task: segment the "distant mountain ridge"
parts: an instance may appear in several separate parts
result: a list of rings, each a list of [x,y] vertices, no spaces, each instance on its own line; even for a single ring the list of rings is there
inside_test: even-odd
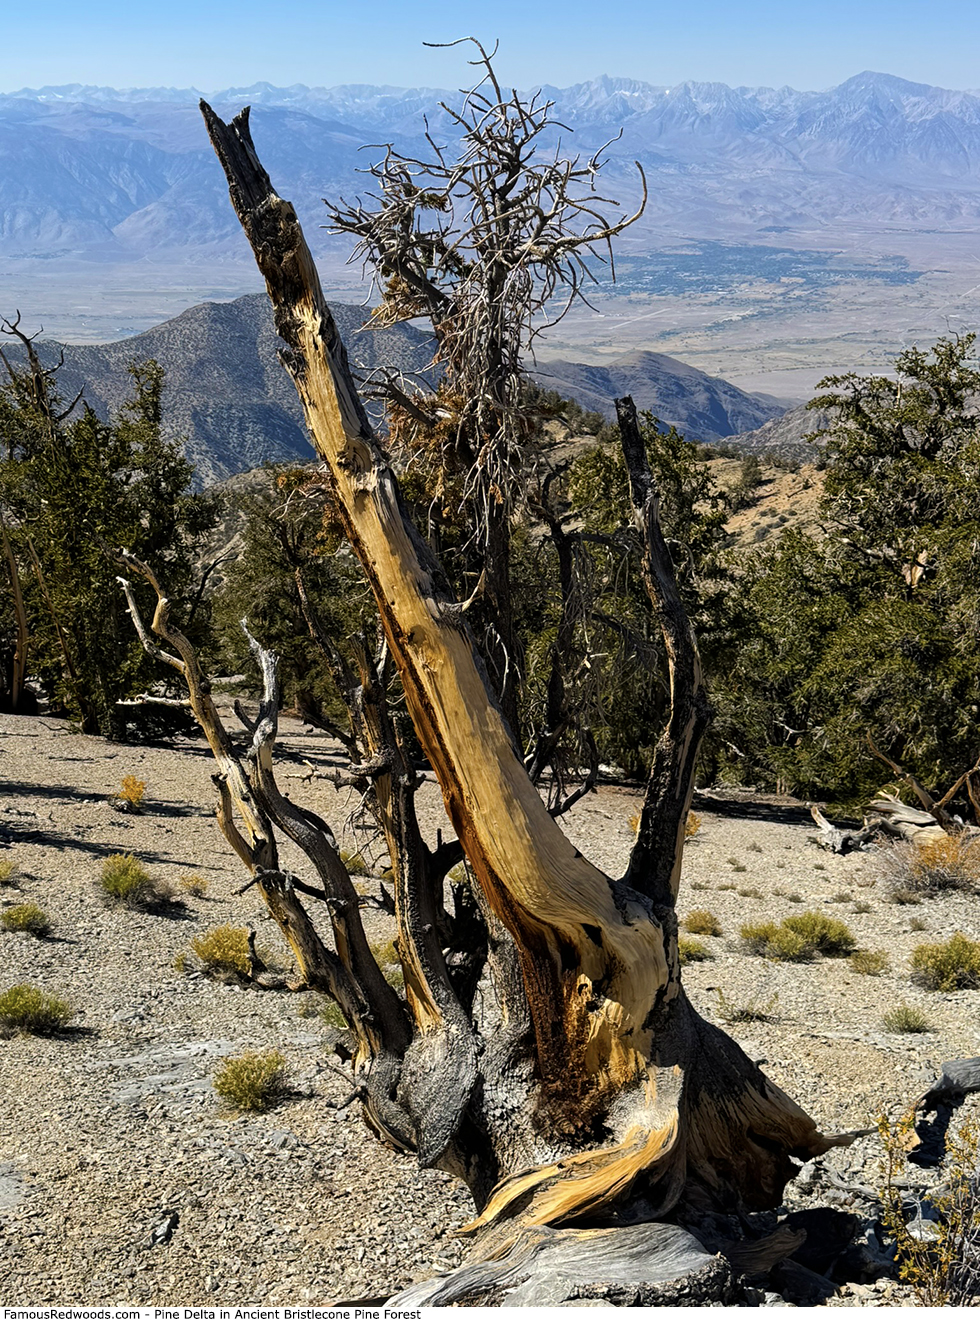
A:
[[[52,366],[64,357],[58,376],[59,394],[69,401],[79,391],[102,418],[116,413],[131,393],[130,362],[153,357],[165,368],[164,427],[167,436],[182,438],[203,486],[269,462],[313,460],[295,388],[276,358],[280,344],[267,295],[254,293],[228,303],[203,303],[138,336],[104,345],[60,345],[51,340],[37,343],[43,364]],[[577,363],[542,364],[531,374],[543,385],[609,415],[615,394],[632,393],[639,409],[650,409],[694,440],[715,441],[762,424],[784,411],[768,398],[752,395],[665,355],[637,353],[596,369]],[[364,330],[365,307],[331,304],[354,369],[366,374],[384,364],[408,375],[425,375],[432,358],[432,340],[413,326],[403,325],[384,330]]]
[[[594,151],[622,126],[622,138],[609,146],[607,178],[624,207],[636,199],[638,183],[633,161],[641,160],[652,187],[646,217],[623,239],[627,250],[641,250],[656,235],[759,237],[789,223],[819,227],[975,225],[980,217],[980,93],[941,89],[867,71],[827,91],[814,92],[687,82],[671,88],[605,76],[564,89],[541,88],[571,131],[565,146],[582,154]],[[0,239],[5,254],[59,259],[70,253],[105,262],[170,249],[224,259],[243,257],[241,239],[226,199],[224,181],[206,141],[194,89],[115,89],[70,85],[0,94]],[[433,133],[450,142],[453,130],[438,102],[460,100],[457,92],[363,86],[278,88],[264,83],[208,94],[219,113],[229,114],[250,102],[257,146],[285,195],[296,201],[317,245],[331,247],[315,227],[323,218],[322,197],[358,191],[363,143],[391,140],[408,150],[421,149],[424,113]]]

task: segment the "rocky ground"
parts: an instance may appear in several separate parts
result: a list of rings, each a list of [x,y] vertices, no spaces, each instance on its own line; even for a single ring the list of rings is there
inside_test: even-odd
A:
[[[0,717],[0,857],[18,870],[0,890],[0,910],[29,900],[41,905],[55,924],[50,938],[0,932],[0,990],[25,981],[66,997],[76,1011],[70,1031],[56,1038],[16,1037],[0,1042],[0,1295],[2,1303],[315,1304],[385,1295],[460,1261],[453,1233],[470,1213],[467,1193],[439,1172],[424,1172],[380,1146],[360,1124],[309,995],[225,986],[173,967],[191,937],[219,924],[254,925],[260,946],[286,954],[253,889],[239,895],[244,873],[213,823],[210,755],[200,741],[183,740],[173,749],[112,745],[77,734],[56,719]],[[945,1059],[977,1055],[979,991],[941,994],[917,990],[909,980],[908,959],[916,943],[962,933],[980,938],[975,902],[959,895],[911,907],[888,903],[876,852],[834,858],[814,844],[815,830],[800,805],[720,791],[699,799],[700,826],[688,850],[678,913],[708,908],[719,921],[721,936],[703,938],[713,958],[687,967],[685,981],[698,1010],[714,1019],[754,1004],[769,1016],[730,1029],[772,1078],[830,1130],[865,1128],[882,1112],[896,1114],[921,1093]],[[784,965],[741,953],[737,934],[741,923],[809,909],[844,919],[864,947],[887,952],[891,967],[879,977],[861,976],[839,958]],[[248,1118],[226,1112],[210,1084],[216,1064],[226,1055],[275,1045],[286,1055],[292,1092],[276,1110]],[[353,831],[353,802],[322,779],[303,785],[304,761],[328,771],[336,758],[329,745],[288,720],[283,722],[281,784],[346,831],[346,844],[371,859],[373,845]],[[160,880],[178,887],[189,874],[207,881],[205,896],[153,913],[104,908],[96,889],[101,862],[113,852],[134,852]],[[839,1187],[880,1184],[878,1140],[869,1136],[808,1169],[789,1194],[790,1207],[829,1202],[865,1214],[860,1195]],[[637,792],[610,786],[577,806],[568,827],[577,844],[602,867],[620,869],[630,844]],[[886,1032],[881,1015],[899,1001],[925,1010],[933,1030],[912,1036]],[[905,1302],[904,1289],[887,1280],[844,1288],[834,1304]],[[145,813],[123,814],[109,802],[126,774],[146,782]],[[423,788],[424,817],[434,829],[440,807],[437,789]]]

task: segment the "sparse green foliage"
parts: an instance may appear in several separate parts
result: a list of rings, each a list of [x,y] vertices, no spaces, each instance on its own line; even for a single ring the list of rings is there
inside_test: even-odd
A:
[[[722,928],[718,918],[708,909],[695,909],[690,911],[684,919],[682,924],[686,931],[695,935],[722,936]]]
[[[246,929],[227,925],[221,925],[191,939],[191,949],[201,962],[207,972],[213,976],[248,976],[251,968],[248,946],[248,933]]]
[[[812,958],[815,949],[814,945],[782,924],[764,921],[743,924],[739,930],[743,948],[749,953],[782,962],[805,962]]]
[[[911,958],[912,978],[915,983],[930,990],[948,992],[963,988],[975,988],[980,986],[980,942],[972,941],[958,932],[945,943],[929,943],[916,946]]]
[[[849,964],[853,971],[866,976],[878,976],[889,968],[889,959],[886,952],[862,949],[857,949],[850,955]]]
[[[320,1019],[326,1026],[337,1029],[347,1029],[347,1022],[339,1006],[332,1000],[326,998],[319,1012]]]
[[[810,911],[797,915],[792,915],[784,920],[783,926],[802,938],[815,950],[827,956],[842,956],[850,954],[856,947],[857,941],[853,934],[844,922],[815,911]]]
[[[154,881],[142,863],[132,854],[116,854],[108,857],[103,863],[99,882],[102,895],[107,903],[120,907],[134,909],[145,907],[158,903],[163,896],[159,883]]]
[[[13,884],[18,870],[17,862],[9,860],[0,860],[0,886],[9,885]]]
[[[678,940],[678,953],[681,966],[691,963],[705,961],[714,958],[713,954],[705,943],[694,938],[681,935]]]
[[[240,1111],[251,1112],[266,1111],[282,1100],[286,1092],[285,1058],[277,1051],[247,1052],[239,1056],[225,1059],[213,1078],[213,1086],[220,1098],[229,1106]]]
[[[44,910],[34,903],[23,903],[0,911],[0,928],[8,932],[25,932],[39,938],[46,936],[51,932],[51,922]]]
[[[28,984],[17,984],[0,995],[0,1031],[6,1035],[21,1033],[42,1036],[54,1034],[64,1029],[72,1018],[74,1012],[67,1002]]]
[[[924,1033],[932,1031],[932,1026],[926,1014],[917,1007],[902,1003],[887,1010],[882,1017],[882,1024],[888,1032],[909,1034]]]

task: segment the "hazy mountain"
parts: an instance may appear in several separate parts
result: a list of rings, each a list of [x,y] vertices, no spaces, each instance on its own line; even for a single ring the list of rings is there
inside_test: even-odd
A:
[[[68,400],[82,390],[86,401],[104,418],[117,412],[131,393],[130,362],[154,358],[165,368],[164,429],[169,436],[182,438],[202,484],[270,462],[313,459],[294,385],[276,359],[281,342],[275,331],[267,295],[256,293],[228,303],[206,303],[135,337],[105,345],[59,345],[51,340],[37,344],[43,363],[54,364],[64,355],[57,382],[61,396]],[[336,303],[332,307],[355,370],[368,371],[382,363],[408,373],[423,372],[433,356],[429,339],[411,326],[379,331],[361,331],[366,309]]]
[[[783,414],[785,408],[767,397],[748,393],[731,384],[663,354],[641,351],[620,356],[601,366],[562,361],[543,363],[532,373],[539,383],[609,417],[615,416],[614,399],[631,394],[638,408],[652,410],[664,424],[672,424],[691,440],[716,441],[755,428]]]
[[[835,236],[848,226],[975,224],[980,213],[980,94],[934,88],[875,73],[864,73],[824,92],[739,88],[691,81],[669,89],[607,76],[564,89],[543,88],[569,130],[565,145],[581,153],[594,150],[621,126],[624,135],[607,149],[609,183],[624,206],[636,196],[635,158],[642,161],[652,187],[647,215],[625,240],[627,249],[640,250],[658,234],[742,238],[788,224],[832,227]],[[173,249],[224,258],[245,255],[220,170],[206,142],[194,89],[113,89],[73,85],[0,95],[0,239],[5,254],[56,258],[82,253],[96,261],[121,260],[137,252]],[[322,198],[363,188],[361,144],[391,139],[407,150],[420,149],[423,113],[435,134],[447,141],[453,133],[438,101],[459,101],[458,92],[349,85],[332,89],[259,85],[210,93],[208,98],[223,115],[251,102],[256,143],[283,194],[295,200],[315,243],[324,248]]]
[[[805,404],[786,411],[756,428],[731,436],[729,443],[743,453],[772,457],[799,463],[814,463],[819,457],[819,444],[805,438],[827,426],[831,419],[830,414],[822,410],[809,410]]]
[[[228,303],[204,303],[136,337],[104,345],[60,345],[50,340],[38,344],[43,363],[53,365],[64,355],[58,378],[60,395],[69,400],[80,391],[102,418],[115,413],[131,393],[130,362],[153,357],[165,368],[164,424],[167,435],[183,438],[203,484],[274,461],[313,458],[294,385],[277,360],[278,341],[267,296],[256,293]],[[760,423],[782,412],[777,405],[661,354],[637,353],[600,368],[571,363],[542,364],[534,374],[542,384],[577,399],[584,407],[610,414],[615,394],[632,393],[639,409],[653,408],[664,422],[673,423],[692,439],[717,440]],[[362,306],[331,305],[355,371],[366,373],[382,364],[408,374],[423,374],[432,357],[432,340],[411,325],[373,332],[361,329],[367,311]]]

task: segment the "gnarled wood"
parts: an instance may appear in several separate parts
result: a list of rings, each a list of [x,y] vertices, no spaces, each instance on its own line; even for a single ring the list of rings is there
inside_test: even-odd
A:
[[[227,126],[202,102],[209,133],[228,178],[232,200],[265,277],[285,349],[281,357],[297,386],[315,447],[327,470],[338,515],[367,576],[419,739],[438,779],[448,814],[459,838],[487,933],[487,970],[474,997],[449,968],[437,930],[449,922],[436,887],[435,858],[399,838],[411,815],[409,778],[379,709],[371,708],[369,666],[362,667],[362,728],[371,758],[355,774],[371,777],[395,857],[397,904],[413,1038],[391,1076],[392,1098],[410,1120],[420,1158],[464,1174],[482,1211],[472,1226],[484,1252],[503,1252],[521,1228],[597,1218],[634,1199],[652,1216],[678,1206],[773,1206],[799,1161],[849,1138],[827,1139],[801,1110],[772,1085],[725,1034],[698,1017],[682,993],[673,909],[696,751],[708,715],[695,643],[680,602],[657,517],[658,498],[630,430],[631,402],[621,405],[634,509],[647,551],[646,577],[661,622],[671,668],[672,712],[651,779],[638,843],[624,881],[613,880],[579,854],[548,812],[515,750],[510,728],[487,685],[479,652],[438,564],[404,512],[394,474],[366,419],[295,213],[275,192],[253,149],[246,110]],[[266,792],[264,811],[285,813]],[[466,914],[462,898],[452,924]]]

